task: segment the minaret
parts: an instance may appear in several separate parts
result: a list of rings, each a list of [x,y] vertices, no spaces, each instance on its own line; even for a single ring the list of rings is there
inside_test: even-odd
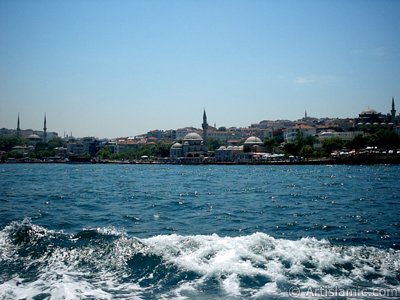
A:
[[[208,126],[209,126],[207,122],[207,118],[205,109],[204,108],[203,117],[203,121],[202,125],[203,131],[203,144],[206,145],[207,145],[207,134]]]
[[[20,121],[19,114],[18,112],[17,125],[17,131],[16,129],[17,133],[17,135],[19,138],[21,134],[20,129]]]
[[[47,141],[47,134],[46,119],[46,113],[44,116],[44,120],[43,135],[43,143],[46,143]]]
[[[396,118],[396,112],[394,100],[394,97],[392,97],[392,102],[391,117],[391,121],[394,125],[395,124]]]
[[[307,119],[308,115],[307,117],[307,111],[305,109],[305,117],[303,118]]]

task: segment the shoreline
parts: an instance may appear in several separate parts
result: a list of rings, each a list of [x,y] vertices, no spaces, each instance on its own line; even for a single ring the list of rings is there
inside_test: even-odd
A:
[[[400,164],[400,157],[396,157],[394,158],[357,158],[335,159],[312,159],[300,161],[290,161],[286,160],[282,161],[263,161],[241,162],[210,162],[188,163],[177,163],[165,161],[166,162],[158,161],[122,161],[118,160],[90,161],[17,161],[13,161],[1,162],[1,164],[128,164],[132,165],[137,164],[143,165],[147,164],[174,165],[242,165],[271,165],[269,166],[278,165],[367,165],[390,164]]]

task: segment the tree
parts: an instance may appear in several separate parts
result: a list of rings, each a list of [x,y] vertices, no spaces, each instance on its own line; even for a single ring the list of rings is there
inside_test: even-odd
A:
[[[344,146],[344,141],[341,139],[337,137],[333,137],[331,138],[330,138],[323,140],[322,145],[323,148],[327,155],[331,153],[335,150],[342,149]]]
[[[298,131],[296,136],[293,142],[286,143],[284,146],[284,150],[286,154],[290,155],[299,156],[300,154],[301,149],[306,145],[312,147],[315,138],[312,136],[306,135],[308,136],[304,136],[304,134],[302,131]]]
[[[48,147],[52,149],[54,149],[58,147],[63,147],[63,143],[64,145],[62,138],[58,137],[56,137],[48,141]]]
[[[400,146],[400,139],[399,135],[394,132],[393,130],[386,128],[380,128],[368,136],[368,145],[371,146],[375,146],[381,149],[386,149],[386,150],[399,148]]]
[[[48,144],[47,143],[39,142],[35,145],[35,150],[32,156],[38,158],[50,157],[55,155],[55,151],[54,148],[50,148]]]
[[[208,145],[208,150],[210,151],[214,151],[219,148],[222,144],[222,142],[218,139],[213,138],[209,138],[208,140],[207,147]]]
[[[357,135],[357,136],[352,139],[352,140],[347,143],[346,147],[350,149],[355,149],[360,150],[358,149],[363,149],[367,146],[368,140],[367,138],[362,135]]]
[[[112,153],[110,147],[106,146],[105,146],[99,150],[96,155],[98,157],[101,159],[110,159],[112,155]]]
[[[23,157],[23,154],[21,152],[12,150],[13,151],[8,152],[7,155],[8,158],[14,158],[19,159]]]
[[[268,138],[264,140],[264,145],[267,151],[269,152],[273,152],[274,146],[275,148],[278,144],[278,141],[277,143],[276,139],[272,138]]]
[[[13,147],[18,146],[22,146],[27,144],[27,140],[25,138],[19,137],[15,135],[11,135],[13,136],[4,136],[0,137],[0,150],[3,151],[11,151]]]
[[[314,144],[316,140],[316,137],[311,135],[308,135],[304,137],[303,140],[304,145],[308,145],[312,147],[313,147]]]
[[[308,159],[309,158],[313,155],[313,148],[309,145],[304,145],[301,149],[299,154],[303,157]]]
[[[284,152],[288,155],[292,155],[297,156],[298,154],[299,149],[297,147],[295,143],[289,142],[291,143],[288,143],[284,144]]]
[[[171,143],[169,143],[161,142],[157,144],[158,150],[158,155],[161,157],[168,157],[170,153],[170,149],[172,145]]]

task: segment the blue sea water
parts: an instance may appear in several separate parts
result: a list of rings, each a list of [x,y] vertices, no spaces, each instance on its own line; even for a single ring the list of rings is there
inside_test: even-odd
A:
[[[274,299],[289,299],[295,296],[336,299],[400,298],[400,165],[348,166],[304,166],[126,165],[2,164],[0,168],[0,299]]]

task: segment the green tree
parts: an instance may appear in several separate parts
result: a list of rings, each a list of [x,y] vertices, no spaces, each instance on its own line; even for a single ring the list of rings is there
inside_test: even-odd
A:
[[[27,140],[25,138],[19,137],[15,135],[11,135],[13,136],[4,136],[0,137],[0,150],[3,151],[11,151],[13,147],[18,146],[22,146],[27,144]]]
[[[299,151],[299,150],[296,144],[291,142],[284,144],[284,152],[288,155],[292,155],[297,156]]]
[[[54,150],[50,150],[46,148],[46,149],[35,150],[35,151],[32,156],[33,157],[41,159],[48,157],[54,156],[55,155],[55,151]]]
[[[214,151],[219,148],[219,147],[223,145],[221,141],[221,140],[213,138],[209,138],[207,144],[209,152],[210,151]]]
[[[299,155],[307,159],[311,157],[312,157],[314,151],[313,150],[312,146],[308,145],[304,145],[301,149]]]
[[[63,147],[64,145],[64,143],[62,139],[63,138],[57,137],[54,138],[48,141],[48,146],[50,149],[54,149],[58,147]]]
[[[19,159],[23,157],[23,154],[21,152],[12,150],[13,151],[8,152],[6,156],[9,158],[14,158]]]
[[[355,137],[350,141],[346,144],[346,147],[350,149],[355,149],[360,150],[358,149],[363,149],[367,146],[368,142],[368,138],[367,138],[360,134]]]
[[[35,145],[35,150],[32,156],[38,158],[42,159],[42,158],[54,156],[55,154],[55,150],[49,147],[49,146],[47,143],[39,142]]]
[[[268,138],[264,140],[264,147],[266,148],[267,152],[273,152],[273,149],[278,146],[278,141],[277,143],[276,139],[272,138]]]
[[[101,159],[110,159],[112,155],[112,153],[110,147],[106,146],[105,146],[99,150],[96,155],[98,157]]]
[[[158,150],[158,156],[163,157],[169,157],[170,151],[170,149],[172,145],[171,143],[161,142],[157,144]]]
[[[326,154],[329,155],[335,150],[341,149],[343,148],[345,143],[344,142],[343,140],[337,137],[333,137],[323,140],[322,145],[322,146]]]
[[[316,137],[311,135],[306,135],[308,136],[303,137],[303,141],[304,145],[308,145],[312,147],[313,147],[314,144],[316,140]]]
[[[294,140],[291,142],[285,144],[284,146],[284,150],[286,154],[291,155],[298,156],[300,155],[300,151],[306,143],[306,140],[302,131],[298,131],[296,136]]]
[[[370,135],[368,137],[368,145],[371,146],[375,146],[381,149],[385,149],[386,150],[398,148],[400,147],[400,139],[399,135],[394,132],[393,130],[386,128],[380,128],[374,132]]]

